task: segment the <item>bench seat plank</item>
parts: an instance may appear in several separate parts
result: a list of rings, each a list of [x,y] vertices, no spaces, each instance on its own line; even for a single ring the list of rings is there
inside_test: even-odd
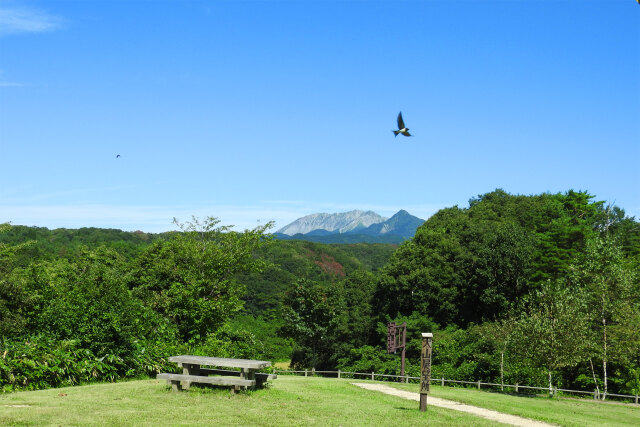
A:
[[[204,383],[216,385],[235,386],[251,387],[255,386],[256,382],[255,380],[251,380],[233,377],[222,376],[214,377],[168,373],[159,373],[156,378],[159,379],[164,379],[170,381],[186,381],[194,383]]]
[[[241,372],[239,371],[232,370],[214,369],[200,368],[200,375],[213,375],[236,376],[240,376]],[[264,381],[269,380],[276,379],[278,375],[274,374],[265,373],[257,372],[253,375],[255,375],[256,379],[260,379]]]

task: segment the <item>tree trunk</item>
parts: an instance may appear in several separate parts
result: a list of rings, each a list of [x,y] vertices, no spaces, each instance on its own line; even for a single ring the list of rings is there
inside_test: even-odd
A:
[[[501,391],[504,391],[504,352],[501,352],[501,362],[500,366],[501,384]]]
[[[608,389],[607,378],[607,342],[606,323],[606,319],[603,315],[602,321],[603,325],[603,391],[602,400],[605,400],[607,393]]]
[[[599,386],[596,379],[595,372],[591,358],[589,358],[589,360],[591,368],[593,378],[596,389],[596,392],[599,399],[600,393]]]

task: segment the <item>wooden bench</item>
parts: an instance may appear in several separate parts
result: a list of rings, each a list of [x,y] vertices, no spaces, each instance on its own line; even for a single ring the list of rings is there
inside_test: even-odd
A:
[[[191,383],[205,383],[215,385],[243,387],[252,387],[256,385],[256,380],[251,380],[240,378],[225,376],[212,377],[196,375],[189,375],[169,373],[159,373],[156,378],[159,379],[164,379],[171,384],[174,391],[178,391],[182,390],[181,382],[183,381]]]
[[[178,391],[183,389],[188,390],[191,383],[200,383],[224,386],[230,387],[232,393],[242,389],[262,387],[267,380],[276,379],[276,375],[256,371],[270,366],[272,362],[254,360],[185,355],[169,357],[169,361],[177,364],[183,370],[182,374],[162,373],[157,375],[157,379],[164,379],[171,384],[174,391]],[[214,368],[205,368],[204,366],[235,368],[240,370],[233,370]]]

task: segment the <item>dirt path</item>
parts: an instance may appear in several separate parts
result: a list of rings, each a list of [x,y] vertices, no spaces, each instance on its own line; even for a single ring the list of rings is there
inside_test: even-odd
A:
[[[465,412],[494,421],[515,426],[538,427],[548,427],[554,425],[543,422],[529,419],[469,405],[464,404],[457,402],[429,396],[428,399],[428,405],[433,405],[444,408]],[[419,393],[405,391],[396,389],[385,385],[372,383],[351,383],[364,389],[377,391],[396,396],[411,400],[419,401]]]

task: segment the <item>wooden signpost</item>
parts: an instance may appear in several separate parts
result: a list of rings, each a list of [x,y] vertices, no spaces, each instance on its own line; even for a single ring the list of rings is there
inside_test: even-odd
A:
[[[405,360],[406,340],[406,336],[407,326],[405,321],[400,325],[398,325],[394,322],[388,322],[388,335],[387,339],[388,349],[388,353],[395,353],[397,349],[401,349],[401,372],[400,374],[403,378],[405,374]]]
[[[433,337],[433,333],[422,333],[421,363],[421,375],[420,398],[420,411],[424,412],[427,408],[427,396],[430,390],[431,370],[432,341]]]

